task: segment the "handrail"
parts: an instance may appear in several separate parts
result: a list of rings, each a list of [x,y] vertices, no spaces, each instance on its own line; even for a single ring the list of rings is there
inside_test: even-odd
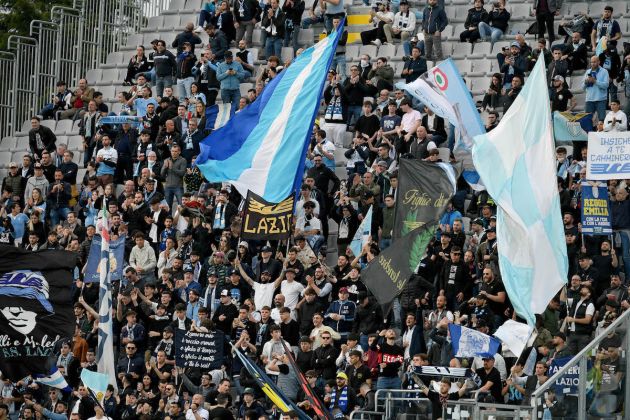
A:
[[[580,361],[582,357],[587,356],[590,351],[597,345],[611,332],[621,325],[627,320],[630,320],[630,311],[626,311],[614,321],[596,337],[584,348],[580,351],[567,363],[559,369],[556,373],[546,380],[544,384],[539,387],[532,393],[530,402],[534,408],[536,406],[535,401],[539,397],[556,382],[556,380],[563,376],[567,371],[575,366]]]

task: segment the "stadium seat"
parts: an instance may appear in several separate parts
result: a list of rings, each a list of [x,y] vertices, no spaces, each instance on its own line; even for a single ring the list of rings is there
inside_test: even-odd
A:
[[[54,120],[42,120],[40,124],[45,127],[50,128],[54,133],[56,125],[56,121]]]
[[[72,131],[72,120],[68,119],[64,119],[59,121],[57,125],[56,132],[59,134],[69,135]]]
[[[118,80],[118,76],[119,70],[116,68],[107,68],[103,70],[101,79],[100,84],[108,85],[111,84],[116,83],[114,82]]]
[[[66,144],[67,146],[68,139],[69,138],[65,135],[55,133],[57,138],[56,144],[58,145],[61,144]]]
[[[488,59],[484,60],[477,60],[473,62],[472,71],[468,74],[471,76],[476,76],[481,77],[486,75],[486,74],[491,72],[491,59]]]
[[[128,36],[125,42],[125,45],[129,47],[129,49],[134,49],[139,45],[144,45],[144,36],[141,32],[136,34],[132,34]],[[108,58],[107,62],[110,62],[109,57]],[[147,47],[145,44],[145,48]]]
[[[471,221],[470,217],[462,217],[462,222],[463,228],[465,232],[470,232],[470,229]]]
[[[17,133],[21,133],[23,135],[27,135],[28,133],[31,129],[31,121],[29,120],[27,120],[22,123],[22,126],[19,132]]]
[[[15,150],[20,151],[26,151],[30,149],[29,142],[27,137],[16,137],[16,143]]]
[[[347,45],[346,48],[346,61],[350,62],[351,61],[359,61],[360,54],[359,53],[359,45]]]
[[[344,180],[347,179],[347,173],[345,167],[336,167],[334,172],[340,180]]]
[[[0,151],[0,168],[6,168],[8,167],[10,162],[12,161],[16,161],[17,162],[22,161],[20,160],[18,155],[15,159],[17,160],[11,160],[13,159],[12,152],[8,151],[4,152],[3,150],[1,153]],[[21,156],[21,152],[16,152],[20,153]]]
[[[88,80],[88,84],[91,85],[95,85],[99,82],[100,82],[102,74],[102,70],[100,68],[96,69],[90,69],[86,74],[86,79]]]
[[[298,35],[298,43],[301,47],[302,46],[308,47],[312,45],[314,41],[314,29],[310,28],[307,29],[300,29],[300,31]]]
[[[334,149],[334,158],[336,167],[345,167],[347,160],[345,156],[344,157],[345,150],[344,148],[338,147]]]
[[[489,84],[489,81],[484,77],[473,77],[475,78],[470,78],[470,81],[472,85],[472,89],[471,90],[474,96],[475,95],[481,95],[487,88]]]
[[[472,46],[471,44],[466,42],[464,43],[458,42],[460,43],[456,43],[453,45],[453,49],[452,56],[455,58],[465,58],[470,57],[470,56],[472,52]],[[448,55],[444,51],[445,56]]]
[[[386,45],[381,45],[378,50],[378,56],[380,57],[384,57],[388,58],[388,60],[396,54],[396,45],[392,44],[388,44]]]
[[[254,84],[250,83],[241,83],[239,87],[240,89],[240,95],[243,97],[247,97],[247,93],[250,89],[254,88]]]
[[[261,46],[262,34],[261,30],[259,29],[255,29],[253,30],[252,39],[252,44],[256,46]]]
[[[480,42],[473,45],[473,51],[470,57],[470,58],[477,59],[482,59],[491,55],[491,44],[488,42]]]
[[[162,27],[160,29],[163,31],[171,31],[180,28],[180,19],[181,19],[180,15],[168,15],[164,16]]]
[[[458,69],[461,74],[464,75],[468,74],[471,70],[472,61],[470,60],[465,59],[461,60],[454,60],[454,63]]]
[[[164,14],[177,14],[181,11],[180,10],[184,9],[185,4],[185,0],[171,0],[169,5],[169,9],[162,12]]]
[[[530,4],[515,4],[510,6],[508,2],[508,8],[511,14],[511,19],[515,22],[517,18],[520,19],[525,19],[530,17],[530,12],[532,9]]]
[[[17,139],[14,137],[4,137],[0,143],[0,151],[11,151],[16,149]]]
[[[294,55],[293,47],[282,47],[281,54],[281,59],[282,63],[289,62],[293,61]]]
[[[81,185],[84,177],[87,172],[87,169],[83,168],[82,165],[79,165],[79,168],[77,172],[77,185]]]
[[[374,45],[361,45],[359,49],[359,56],[363,54],[369,55],[374,61],[377,57],[377,47]]]
[[[121,112],[122,108],[122,103],[118,102],[116,102],[112,104],[110,108],[110,111],[116,113],[114,114],[118,114]]]
[[[188,11],[199,11],[201,8],[202,4],[202,0],[186,0],[185,6],[184,9]]]
[[[68,139],[68,150],[77,151],[79,151],[83,149],[83,141],[82,137],[77,135],[78,136],[70,136]]]
[[[439,154],[439,158],[444,162],[449,162],[450,160],[450,150],[449,148],[441,147],[439,149],[438,147]]]
[[[144,29],[144,30],[149,31],[155,31],[159,30],[162,26],[164,16],[160,15],[158,16],[153,16],[148,19],[148,21],[147,25]],[[129,42],[127,42],[127,45],[129,45]]]

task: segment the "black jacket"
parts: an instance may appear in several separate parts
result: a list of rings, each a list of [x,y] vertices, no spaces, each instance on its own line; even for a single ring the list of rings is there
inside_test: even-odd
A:
[[[368,334],[375,333],[381,329],[384,317],[380,306],[376,301],[376,300],[370,297],[368,305],[365,307],[359,304],[356,308],[355,317],[352,330],[353,333]]]
[[[163,77],[174,76],[176,73],[177,64],[175,55],[173,55],[170,51],[166,50],[162,53],[156,52],[153,57],[155,69],[157,77]]]
[[[283,38],[285,33],[285,21],[286,17],[284,12],[282,10],[278,9],[273,17],[269,18],[268,11],[263,12],[263,16],[261,24],[262,28],[266,31],[268,36],[271,36],[271,25],[273,24],[276,29],[276,37]]]
[[[331,345],[318,347],[314,352],[313,359],[313,367],[320,372],[322,376],[325,380],[329,380],[335,378],[337,368],[336,365],[336,360],[339,354],[340,350]]]
[[[31,129],[29,132],[29,146],[32,153],[37,155],[41,158],[41,153],[45,150],[51,153],[55,151],[56,147],[56,137],[52,130],[46,126],[40,125],[38,130]],[[36,137],[37,133],[39,135],[44,147],[40,148],[37,143]]]
[[[183,51],[183,44],[188,41],[191,45],[191,51],[194,55],[194,49],[196,44],[201,44],[202,42],[200,38],[193,32],[184,31],[176,36],[175,40],[172,43],[172,47],[177,49],[177,55]]]

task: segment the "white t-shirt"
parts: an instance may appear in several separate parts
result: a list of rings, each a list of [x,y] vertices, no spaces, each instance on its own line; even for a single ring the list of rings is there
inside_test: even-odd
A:
[[[304,286],[300,283],[294,280],[295,281],[290,282],[284,279],[281,284],[281,292],[285,298],[285,307],[289,308],[293,311],[300,299],[300,293],[304,290]]]
[[[304,217],[299,217],[296,223],[296,228],[302,231],[318,230],[320,234],[322,233],[321,224],[320,220],[316,217],[312,217],[309,221]],[[308,237],[313,235],[304,235]],[[308,226],[306,225],[308,221]]]
[[[197,410],[197,414],[203,419],[208,420],[209,418],[209,412],[205,408],[199,407]],[[196,418],[192,411],[192,409],[188,409],[186,413],[186,420],[196,420]]]
[[[403,115],[401,121],[401,129],[409,133],[415,133],[415,127],[417,122],[421,121],[422,117],[421,113],[416,110],[412,110],[404,114]]]
[[[273,282],[265,283],[253,282],[254,298],[255,306],[258,310],[264,306],[272,306],[273,295],[275,290],[274,284]]]

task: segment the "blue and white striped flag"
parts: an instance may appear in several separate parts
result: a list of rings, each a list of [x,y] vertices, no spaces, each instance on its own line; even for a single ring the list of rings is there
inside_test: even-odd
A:
[[[263,91],[260,97],[229,120],[227,124],[209,135],[201,144],[201,152],[196,164],[209,182],[231,182],[244,197],[249,189],[269,202],[280,202],[298,189],[301,184],[305,157],[328,69],[334,55],[340,31],[336,31],[302,53],[284,70],[277,75]],[[343,29],[343,22],[338,26]]]
[[[34,379],[37,383],[62,390],[71,393],[72,389],[66,381],[62,374],[58,370],[57,366],[52,366],[49,376],[34,375]]]
[[[231,110],[232,108],[230,103],[222,103],[218,104],[215,104],[206,108],[206,123],[205,130],[215,130],[219,128],[224,126],[228,122],[231,117]]]
[[[448,327],[451,338],[451,342],[454,356],[466,358],[471,357],[486,357],[493,356],[497,353],[500,343],[498,339],[475,330],[455,324],[449,322]]]
[[[540,93],[547,91],[545,66],[540,60],[531,73],[523,89],[496,128],[488,134],[476,136],[473,151],[474,164],[491,196],[498,205],[497,216],[497,239],[500,271],[508,295],[517,313],[531,325],[535,325],[534,314],[543,312],[551,299],[566,282],[568,267],[567,253],[556,179],[555,156],[550,107],[547,95]]]
[[[112,313],[112,304],[111,281],[109,265],[109,225],[106,211],[107,205],[104,203],[101,217],[97,223],[101,233],[101,257],[99,295],[99,325],[98,332],[97,365],[98,371],[108,376],[111,384],[116,388],[116,374],[114,358],[113,332],[111,315]],[[121,260],[118,264],[122,264]]]
[[[355,256],[359,256],[361,252],[362,247],[368,242],[371,234],[372,218],[372,205],[369,209],[358,228],[349,246]]]

